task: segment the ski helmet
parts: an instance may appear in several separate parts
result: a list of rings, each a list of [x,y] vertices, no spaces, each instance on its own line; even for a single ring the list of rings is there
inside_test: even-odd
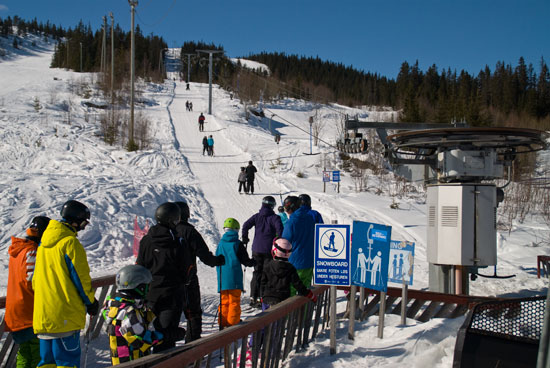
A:
[[[283,206],[279,206],[278,208],[278,212],[281,213],[285,212],[284,211],[284,207]]]
[[[30,237],[36,238],[39,242],[41,238],[43,233],[49,224],[50,218],[45,216],[38,216],[33,218],[31,223],[29,227],[26,231],[27,235]]]
[[[232,229],[237,231],[240,229],[240,225],[238,221],[236,219],[232,218],[227,218],[224,222],[223,227],[226,228]]]
[[[307,194],[300,194],[299,197],[301,201],[301,205],[304,206],[311,207],[311,197]]]
[[[291,213],[297,210],[300,206],[300,199],[296,196],[287,196],[284,201],[284,205],[285,211]]]
[[[148,269],[140,265],[132,264],[134,265],[128,265],[119,270],[116,276],[116,284],[118,291],[125,295],[133,297],[145,297],[148,291],[148,287],[152,280],[152,274]]]
[[[169,202],[165,202],[158,207],[155,212],[155,218],[158,224],[164,225],[170,227],[175,226],[180,220],[181,215],[179,206],[175,203]]]
[[[90,216],[90,212],[87,206],[82,203],[75,200],[69,200],[63,204],[60,214],[63,219],[70,224],[77,223],[77,230],[83,230],[89,222]]]
[[[272,210],[275,207],[276,203],[275,198],[271,196],[267,196],[262,199],[262,204],[268,205]]]
[[[281,259],[285,260],[288,259],[292,251],[292,245],[287,239],[283,238],[277,238],[273,241],[272,250],[272,254],[273,258],[277,259]]]
[[[181,221],[186,221],[189,219],[190,215],[190,210],[188,204],[185,202],[175,202],[178,206],[180,210],[181,217]]]

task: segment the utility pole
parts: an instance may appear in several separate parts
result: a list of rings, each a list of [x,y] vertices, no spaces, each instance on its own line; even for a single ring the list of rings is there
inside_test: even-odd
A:
[[[114,128],[114,73],[114,16],[112,12],[110,12],[111,24],[111,87],[111,127]]]
[[[135,63],[135,39],[134,28],[135,8],[139,2],[136,0],[128,0],[131,7],[131,87],[130,106],[131,104],[130,115],[129,137],[128,148],[133,150],[135,145],[134,140],[134,85]]]
[[[196,55],[197,54],[184,54],[184,56],[186,55],[188,58],[188,63],[187,61],[188,66],[187,71],[187,79],[186,83],[189,83],[190,81],[190,73],[191,57],[192,56]]]
[[[106,16],[103,16],[103,35],[102,40],[101,59],[101,63],[100,70],[103,74],[105,72],[106,58],[106,31],[107,23]]]
[[[82,53],[83,55],[82,48],[82,42],[80,42],[80,71],[82,74]]]
[[[111,104],[113,107],[114,103],[114,16],[112,12],[110,12],[111,24]]]
[[[218,53],[223,53],[223,51],[219,50],[195,50],[198,52],[208,53],[209,55],[209,107],[208,114],[211,115],[212,113],[212,70],[213,58],[213,54]]]

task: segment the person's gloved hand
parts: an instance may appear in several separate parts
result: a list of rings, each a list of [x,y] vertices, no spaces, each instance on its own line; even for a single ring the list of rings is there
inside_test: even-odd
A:
[[[249,243],[249,238],[247,236],[243,236],[242,238],[242,242],[245,246],[246,245]]]
[[[308,298],[314,303],[318,302],[317,301],[317,296],[313,294],[311,290],[310,290],[306,296]]]
[[[217,256],[217,262],[216,266],[220,266],[225,265],[225,259],[224,255],[221,255]]]
[[[86,306],[86,313],[92,316],[97,315],[99,310],[99,304],[96,298],[92,304]]]
[[[182,327],[178,327],[175,332],[174,340],[176,341],[180,341],[185,339],[186,335],[186,329]]]

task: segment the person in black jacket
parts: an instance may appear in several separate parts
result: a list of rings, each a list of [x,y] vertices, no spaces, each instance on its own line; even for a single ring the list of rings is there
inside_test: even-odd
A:
[[[294,266],[288,261],[292,248],[291,242],[283,238],[278,238],[273,242],[272,253],[273,259],[267,262],[264,266],[261,282],[262,309],[265,310],[272,306],[281,302],[290,297],[291,290],[290,288],[291,284],[297,290],[299,295],[305,296],[315,302],[317,298],[302,282]]]
[[[248,161],[248,166],[245,168],[246,176],[247,185],[246,183],[247,190],[244,192],[247,192],[251,194],[254,194],[254,186],[255,174],[257,171],[256,167],[254,166],[252,161]]]
[[[146,298],[147,302],[157,317],[155,328],[164,334],[164,343],[153,348],[153,352],[157,353],[175,346],[176,341],[185,339],[185,329],[179,327],[183,306],[183,301],[181,295],[185,295],[185,287],[188,277],[187,272],[182,272],[182,268],[186,270],[189,258],[187,247],[181,244],[180,240],[176,233],[176,226],[180,220],[180,211],[176,203],[162,203],[156,210],[155,217],[157,224],[151,227],[148,232],[141,240],[136,264],[143,266],[151,272],[153,278]]]
[[[193,269],[188,270],[188,281],[186,289],[187,293],[184,303],[184,311],[187,321],[187,331],[186,342],[190,342],[200,338],[202,331],[202,315],[200,289],[198,276],[196,271],[197,255],[203,263],[211,267],[221,266],[225,264],[225,260],[223,255],[215,257],[210,250],[199,232],[188,221],[190,214],[189,206],[184,202],[175,202],[179,207],[181,215],[180,221],[176,226],[177,235],[188,248],[190,257],[189,263]]]

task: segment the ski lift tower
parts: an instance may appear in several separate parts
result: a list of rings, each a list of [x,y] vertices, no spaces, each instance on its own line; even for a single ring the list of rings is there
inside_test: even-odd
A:
[[[423,162],[434,170],[437,176],[437,182],[427,186],[427,256],[429,264],[429,286],[431,291],[454,294],[469,294],[469,274],[473,275],[474,280],[480,267],[495,266],[495,278],[497,259],[496,232],[496,215],[497,207],[504,197],[503,187],[497,187],[493,180],[507,178],[511,181],[511,166],[518,154],[538,151],[546,148],[546,133],[537,130],[506,128],[448,128],[411,131],[396,134],[389,136],[387,150],[402,157],[413,157],[416,164]]]

